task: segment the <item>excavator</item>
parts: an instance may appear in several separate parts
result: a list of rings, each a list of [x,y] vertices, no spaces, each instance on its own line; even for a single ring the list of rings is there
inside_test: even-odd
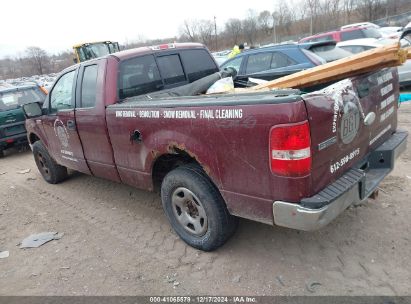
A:
[[[91,42],[79,44],[73,46],[74,51],[74,55],[73,62],[77,63],[85,61],[103,56],[116,52],[120,51],[118,42],[104,41],[97,42]]]

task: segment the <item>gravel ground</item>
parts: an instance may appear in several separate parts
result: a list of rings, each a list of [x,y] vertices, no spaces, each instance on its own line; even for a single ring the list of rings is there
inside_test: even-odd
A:
[[[395,170],[382,183],[379,197],[361,206],[350,208],[328,226],[317,232],[302,232],[241,220],[238,231],[226,245],[212,253],[200,252],[184,244],[171,229],[162,210],[159,195],[142,191],[100,179],[74,173],[68,181],[58,185],[48,185],[41,177],[36,168],[30,151],[22,152],[11,151],[0,162],[0,251],[9,251],[10,257],[0,259],[0,295],[278,295],[410,295],[411,267],[409,261],[411,249],[411,210],[409,197],[411,193],[411,148],[408,148],[397,163]],[[19,249],[17,244],[30,234],[54,230],[65,234],[62,238],[33,249]],[[411,130],[411,105],[405,103],[400,110],[400,127]],[[30,168],[28,173],[17,172]]]

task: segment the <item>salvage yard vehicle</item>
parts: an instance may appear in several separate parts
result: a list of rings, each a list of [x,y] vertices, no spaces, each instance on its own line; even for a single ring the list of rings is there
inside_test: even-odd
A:
[[[249,77],[253,78],[267,80],[272,80],[310,68],[332,61],[346,57],[351,55],[351,53],[338,48],[335,41],[320,42],[297,44],[293,43],[289,44],[280,44],[246,51],[227,61],[221,65],[222,69],[229,67],[235,68],[238,72],[234,80],[236,87],[247,87],[249,84]]]
[[[356,39],[367,38],[372,38],[379,39],[383,37],[381,33],[376,29],[371,27],[363,26],[356,27],[350,27],[339,30],[320,33],[307,37],[300,39],[299,43],[311,42],[332,41],[337,41],[337,42]]]
[[[44,100],[46,95],[46,91],[35,83],[27,83],[19,85],[0,85],[0,157],[4,157],[4,150],[11,147],[27,145],[27,139],[25,125],[25,118],[21,106],[28,103],[40,102],[41,104]]]
[[[120,51],[118,42],[104,41],[99,42],[93,42],[78,44],[73,46],[74,54],[74,62],[77,63],[104,56],[113,53]]]
[[[398,75],[396,69],[388,68],[337,82],[321,90],[307,94],[295,89],[236,94],[180,96],[182,85],[196,87],[204,78],[221,75],[207,48],[199,44],[178,44],[159,47],[146,47],[121,52],[71,67],[61,73],[50,92],[42,108],[37,103],[24,106],[28,136],[39,171],[47,182],[55,184],[67,179],[67,168],[113,181],[152,191],[159,189],[164,211],[175,232],[189,245],[205,251],[213,250],[224,244],[235,231],[240,217],[268,224],[303,230],[318,229],[328,224],[353,203],[360,203],[374,193],[382,179],[392,170],[396,158],[405,150],[407,133],[397,130]]]

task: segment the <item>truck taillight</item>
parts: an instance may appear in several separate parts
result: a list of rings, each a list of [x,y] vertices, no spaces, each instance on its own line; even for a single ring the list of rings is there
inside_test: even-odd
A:
[[[310,130],[308,120],[300,123],[283,125],[278,125],[271,128],[269,140],[270,158],[270,166],[272,173],[282,176],[293,177],[300,177],[308,175],[311,169],[311,151],[310,147],[311,143],[310,136]]]

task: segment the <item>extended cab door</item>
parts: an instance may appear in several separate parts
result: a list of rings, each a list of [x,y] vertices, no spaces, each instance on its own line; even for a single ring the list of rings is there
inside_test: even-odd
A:
[[[75,93],[77,73],[77,69],[73,69],[68,71],[61,75],[53,87],[47,98],[45,107],[48,109],[48,114],[44,116],[43,125],[47,138],[47,147],[49,152],[58,163],[71,169],[85,173],[90,174],[90,172],[84,157],[82,146],[77,131],[74,108],[75,104]]]
[[[120,182],[120,179],[114,161],[113,151],[108,133],[106,121],[105,96],[105,75],[106,59],[100,59],[81,66],[79,71],[78,84],[76,90],[76,108],[75,112],[77,129],[81,140],[85,157],[89,166],[90,170],[93,175]]]

